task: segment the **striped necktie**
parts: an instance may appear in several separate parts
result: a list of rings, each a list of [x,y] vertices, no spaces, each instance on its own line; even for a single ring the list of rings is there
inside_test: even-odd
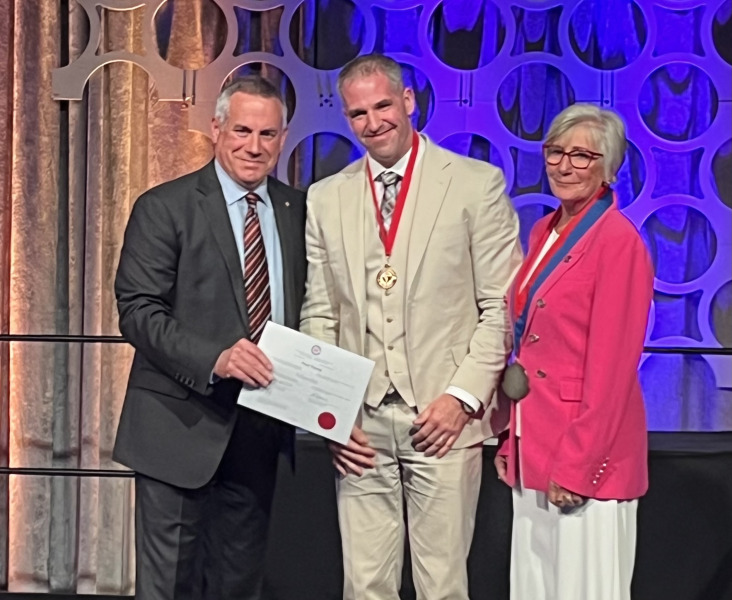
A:
[[[392,217],[395,207],[399,184],[401,180],[401,176],[394,172],[390,171],[384,171],[376,178],[383,184],[384,188],[380,209],[382,216],[385,230],[388,231],[390,226]]]
[[[250,340],[256,344],[259,340],[267,321],[271,319],[271,305],[269,275],[264,243],[257,210],[257,203],[262,200],[258,195],[251,192],[245,196],[248,206],[244,223],[244,264],[245,292],[250,334]]]

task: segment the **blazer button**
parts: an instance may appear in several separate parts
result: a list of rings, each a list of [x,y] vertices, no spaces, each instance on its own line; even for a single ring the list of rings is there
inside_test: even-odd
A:
[[[392,323],[394,319],[390,317],[387,317],[386,320],[387,323]]]
[[[540,378],[546,378],[547,374],[542,370],[537,370],[536,372],[536,376]]]
[[[546,304],[545,303],[542,298],[541,300],[541,298],[537,300],[537,304],[536,302],[538,308],[544,308]]]
[[[533,333],[528,336],[530,342],[534,343],[539,341],[540,337],[539,335]]]

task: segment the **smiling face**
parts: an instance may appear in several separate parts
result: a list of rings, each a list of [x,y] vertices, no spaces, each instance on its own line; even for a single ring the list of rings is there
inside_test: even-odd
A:
[[[283,147],[286,136],[283,120],[283,107],[277,98],[267,98],[236,91],[231,97],[227,120],[222,123],[214,117],[212,124],[212,137],[214,144],[214,155],[227,174],[238,183],[249,190],[255,190],[274,169]]]
[[[414,95],[412,89],[406,88],[399,91],[386,75],[378,71],[366,76],[357,76],[345,81],[341,91],[345,114],[348,119],[351,128],[371,157],[385,167],[391,167],[410,150],[413,130],[410,117],[415,107]]]
[[[603,184],[604,180],[603,158],[596,158],[589,161],[589,166],[585,169],[578,169],[571,164],[569,156],[563,155],[558,165],[546,164],[546,170],[552,192],[560,201],[564,205],[571,206],[583,203],[591,198]],[[553,141],[545,149],[545,156],[555,153],[558,157],[558,152],[575,152],[579,155],[576,164],[586,158],[581,154],[597,153],[601,152],[589,126],[580,124],[573,127]]]

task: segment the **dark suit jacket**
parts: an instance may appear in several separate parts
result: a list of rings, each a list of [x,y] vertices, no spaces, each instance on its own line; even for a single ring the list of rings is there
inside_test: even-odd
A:
[[[183,488],[198,488],[212,479],[230,438],[234,426],[236,401],[242,383],[226,379],[210,385],[212,369],[221,352],[249,333],[242,270],[223,194],[212,162],[200,170],[156,187],[142,195],[134,205],[127,228],[115,283],[121,333],[136,349],[115,444],[113,459],[143,474]],[[304,243],[305,195],[270,177],[268,185],[282,248],[286,326],[297,328],[305,284],[306,262]]]

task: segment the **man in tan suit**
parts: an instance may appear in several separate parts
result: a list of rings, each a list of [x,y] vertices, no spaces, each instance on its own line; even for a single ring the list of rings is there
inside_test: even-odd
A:
[[[347,445],[330,444],[334,464],[340,473],[337,492],[345,571],[344,599],[385,600],[398,599],[405,534],[409,534],[415,586],[419,600],[457,600],[468,599],[466,561],[472,538],[482,467],[482,443],[498,426],[492,399],[511,344],[504,296],[521,259],[518,219],[505,192],[503,173],[492,166],[448,152],[413,130],[410,117],[416,106],[413,91],[403,85],[399,64],[379,54],[357,57],[342,69],[338,83],[346,117],[368,154],[339,173],[309,188],[306,240],[309,269],[307,291],[301,315],[301,331],[376,361],[359,420]]]

